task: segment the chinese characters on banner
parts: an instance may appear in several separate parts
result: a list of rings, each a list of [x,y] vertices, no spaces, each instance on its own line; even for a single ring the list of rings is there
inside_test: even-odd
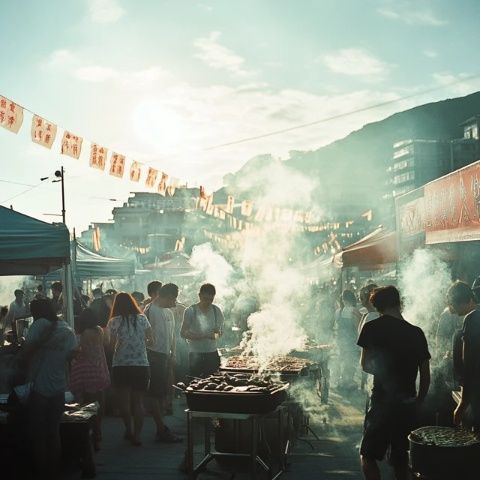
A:
[[[123,178],[125,167],[125,156],[119,154],[115,152],[112,152],[110,160],[110,175],[120,178]]]
[[[141,167],[139,163],[135,161],[133,161],[130,170],[130,180],[135,182],[139,182],[141,174]]]
[[[2,96],[0,96],[0,125],[10,131],[17,134],[23,122],[23,108],[13,102]]]
[[[108,149],[99,145],[95,143],[91,143],[90,162],[90,166],[104,171]]]
[[[424,198],[426,243],[431,244],[449,242],[480,240],[480,161],[425,185],[424,190]]]
[[[234,197],[230,195],[227,198],[227,202],[225,211],[230,214],[234,213],[233,212],[234,206]]]
[[[77,136],[67,131],[65,131],[63,136],[61,150],[61,154],[68,155],[76,159],[78,159],[81,153],[81,149],[83,140],[82,137]]]
[[[57,127],[55,124],[51,123],[39,116],[33,114],[31,130],[31,135],[32,141],[47,148],[51,148],[55,139],[57,131]]]
[[[145,183],[146,187],[152,188],[155,185],[158,173],[158,170],[157,170],[153,168],[149,167],[147,177]]]
[[[165,197],[166,194],[167,184],[168,176],[166,173],[162,172],[160,181],[157,188],[158,193]]]

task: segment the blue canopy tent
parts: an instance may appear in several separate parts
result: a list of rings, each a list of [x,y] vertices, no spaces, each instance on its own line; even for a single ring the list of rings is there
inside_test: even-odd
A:
[[[124,278],[135,274],[135,261],[126,259],[107,257],[94,252],[78,242],[77,240],[72,240],[71,246],[72,267],[74,278],[77,283],[87,280],[106,278],[110,279],[115,278]],[[60,277],[60,272],[52,272],[44,278],[48,281],[58,280]]]
[[[0,275],[44,275],[50,272],[61,268],[70,262],[70,244],[68,228],[63,224],[50,224],[25,215],[10,209],[0,206]]]

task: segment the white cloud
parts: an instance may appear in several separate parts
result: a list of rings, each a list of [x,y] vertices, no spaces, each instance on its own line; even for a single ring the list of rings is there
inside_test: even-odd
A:
[[[429,58],[437,58],[438,56],[438,52],[434,50],[430,49],[425,49],[423,52],[424,55]]]
[[[450,72],[445,71],[434,73],[432,76],[436,84],[446,86],[446,91],[450,92],[450,96],[463,96],[474,92],[480,90],[480,78],[465,80],[472,75],[465,73],[454,74]]]
[[[67,49],[59,49],[54,51],[48,56],[46,60],[42,65],[43,68],[62,68],[71,63],[75,61],[75,56],[72,52]]]
[[[125,11],[117,2],[116,0],[88,0],[88,8],[90,19],[95,23],[115,23],[124,15]]]
[[[215,31],[210,33],[207,37],[203,37],[199,38],[194,41],[194,46],[197,50],[197,52],[194,56],[213,68],[227,71],[233,75],[243,77],[251,75],[253,73],[244,67],[245,59],[228,48],[220,44],[219,40],[221,36],[221,32]]]
[[[359,48],[348,48],[332,52],[321,57],[321,62],[329,69],[334,72],[354,76],[362,77],[367,80],[374,81],[382,81],[391,69],[390,65],[375,57],[366,50]]]
[[[73,71],[73,76],[79,80],[92,83],[100,83],[108,81],[113,81],[122,86],[133,89],[140,89],[153,84],[170,76],[170,73],[159,66],[153,66],[143,69],[131,71],[122,71],[107,67],[95,65],[89,66],[82,66]]]
[[[440,17],[429,7],[428,2],[423,2],[407,0],[402,2],[394,1],[396,2],[389,1],[382,7],[378,9],[378,13],[383,16],[390,19],[400,21],[409,25],[414,25],[440,27],[446,25],[448,22]]]
[[[86,67],[81,67],[75,70],[74,75],[77,79],[88,82],[98,82],[98,83],[117,78],[119,73],[113,69],[107,67],[97,66],[84,66]]]

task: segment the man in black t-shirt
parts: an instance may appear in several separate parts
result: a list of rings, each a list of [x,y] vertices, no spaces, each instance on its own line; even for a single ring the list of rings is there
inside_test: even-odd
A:
[[[462,333],[462,342],[463,344],[462,353],[456,361],[461,365],[455,365],[456,369],[460,374],[461,394],[461,400],[454,413],[454,423],[458,425],[463,422],[468,407],[470,407],[470,414],[467,423],[471,424],[475,429],[480,429],[480,312],[477,308],[476,299],[475,295],[471,288],[464,282],[457,281],[450,288],[447,295],[450,309],[458,315],[465,315]]]
[[[367,480],[380,479],[380,472],[376,462],[383,459],[388,449],[390,449],[389,460],[394,469],[396,480],[410,479],[408,468],[408,435],[414,427],[417,406],[422,403],[428,391],[430,380],[429,360],[430,356],[425,336],[421,329],[409,323],[402,317],[400,295],[395,287],[389,286],[374,290],[369,301],[382,316],[365,324],[362,329],[357,344],[362,347],[361,364],[364,371],[375,376],[369,410],[365,416],[364,433],[360,451],[364,475]],[[416,379],[420,371],[420,381],[418,394],[416,390]]]

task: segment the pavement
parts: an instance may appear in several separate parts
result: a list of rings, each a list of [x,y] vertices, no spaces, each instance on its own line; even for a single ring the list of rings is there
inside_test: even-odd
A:
[[[287,480],[309,479],[313,478],[329,480],[359,480],[363,478],[360,471],[358,456],[358,447],[361,437],[362,425],[365,403],[365,394],[360,392],[343,396],[336,392],[332,392],[329,405],[320,405],[319,401],[310,406],[310,426],[318,437],[317,440],[311,432],[294,442],[288,458],[288,469],[280,478]],[[103,440],[101,449],[95,456],[95,460],[98,480],[155,480],[186,479],[186,475],[178,470],[184,458],[186,439],[185,403],[183,399],[177,399],[174,405],[174,415],[167,417],[166,422],[173,432],[185,439],[184,444],[162,444],[154,442],[155,426],[151,417],[146,417],[142,438],[143,445],[139,447],[131,446],[123,437],[123,427],[121,419],[116,417],[106,417],[103,426]],[[197,479],[241,480],[250,478],[241,465],[234,465],[227,462],[220,465],[214,461],[209,464],[207,469],[198,475]],[[64,480],[72,480],[80,478],[80,471],[74,471],[64,475]],[[202,446],[198,443],[195,447],[197,463],[199,461]],[[268,478],[263,474],[259,474],[258,479]],[[197,433],[197,439],[202,437]]]

